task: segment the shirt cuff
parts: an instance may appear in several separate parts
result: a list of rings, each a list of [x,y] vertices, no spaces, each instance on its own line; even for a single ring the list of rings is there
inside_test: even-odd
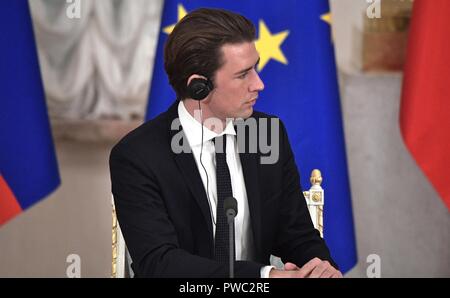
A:
[[[263,278],[269,278],[269,274],[272,268],[276,268],[273,266],[263,266],[265,267],[261,267],[260,272],[260,277]]]

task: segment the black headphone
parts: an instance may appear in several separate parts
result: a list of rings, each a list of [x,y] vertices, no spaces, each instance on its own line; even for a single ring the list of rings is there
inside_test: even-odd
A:
[[[213,84],[212,83],[209,79],[199,78],[193,78],[187,87],[189,95],[189,97],[195,100],[202,100],[207,97],[210,92],[211,92],[213,88]]]

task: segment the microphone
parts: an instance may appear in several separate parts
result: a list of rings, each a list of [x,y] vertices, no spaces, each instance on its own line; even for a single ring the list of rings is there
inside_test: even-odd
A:
[[[234,272],[235,252],[234,233],[235,235],[234,228],[234,220],[236,216],[238,211],[237,206],[237,200],[233,197],[227,197],[224,201],[224,209],[227,219],[229,227],[229,253],[230,251],[229,260],[229,270],[230,278],[234,278]]]

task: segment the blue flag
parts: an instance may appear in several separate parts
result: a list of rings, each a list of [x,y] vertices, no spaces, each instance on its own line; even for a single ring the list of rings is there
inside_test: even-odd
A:
[[[290,140],[301,175],[301,183],[305,188],[309,188],[309,175],[314,168],[320,169],[324,180],[322,184],[325,190],[324,225],[324,236],[333,257],[343,273],[349,271],[357,262],[351,201],[337,79],[331,30],[331,20],[328,0],[289,0],[271,1],[267,0],[215,1],[200,0],[180,1],[166,0],[164,8],[147,112],[147,119],[151,119],[168,108],[176,96],[169,84],[163,65],[163,46],[168,34],[176,23],[188,12],[200,7],[212,7],[228,9],[239,13],[250,19],[255,24],[257,31],[256,47],[260,55],[260,62],[257,69],[266,87],[260,94],[255,109],[261,111],[276,115],[283,121],[287,128]]]
[[[27,0],[9,0],[0,2],[0,10],[2,14],[0,21],[0,225],[4,223],[46,196],[58,186],[60,181],[45,101],[32,25],[30,12]]]

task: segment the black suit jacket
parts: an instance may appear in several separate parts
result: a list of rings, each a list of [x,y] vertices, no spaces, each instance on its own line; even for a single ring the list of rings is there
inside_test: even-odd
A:
[[[112,185],[118,220],[133,261],[133,269],[137,277],[227,277],[228,266],[217,262],[213,258],[213,228],[206,193],[192,153],[174,153],[171,148],[172,137],[183,130],[171,130],[172,120],[178,117],[176,101],[168,110],[152,120],[145,123],[124,137],[112,150],[110,157],[110,166]],[[269,264],[270,253],[301,266],[315,256],[333,263],[326,245],[311,221],[299,182],[299,175],[284,126],[279,122],[279,160],[274,164],[260,164],[261,153],[239,153],[246,185],[255,249],[253,261],[237,261],[235,267],[235,277],[259,277],[261,267]],[[258,120],[264,118],[270,119],[275,117],[254,111],[252,117]]]

